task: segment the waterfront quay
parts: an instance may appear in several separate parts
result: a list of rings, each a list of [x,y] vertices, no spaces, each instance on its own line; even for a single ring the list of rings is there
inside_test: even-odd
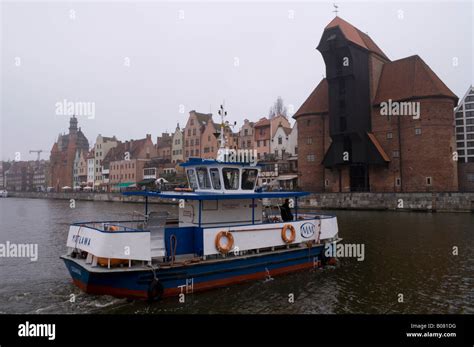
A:
[[[350,193],[312,193],[307,197],[303,198],[298,201],[298,208],[301,208],[339,210],[337,209],[350,210],[376,210],[399,211],[434,212],[474,212],[474,193],[470,192],[442,192],[432,193],[428,192],[412,193],[382,193],[352,192]],[[121,202],[133,203],[142,202],[142,198],[137,196],[125,196],[119,193],[68,192],[11,192],[9,196],[20,198],[49,199],[65,200],[90,201]],[[178,201],[170,201],[159,199],[150,199],[150,203],[163,204],[178,204]]]

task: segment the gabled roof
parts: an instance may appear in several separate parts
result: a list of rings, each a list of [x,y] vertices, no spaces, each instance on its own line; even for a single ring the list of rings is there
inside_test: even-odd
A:
[[[161,137],[157,137],[157,141],[156,148],[164,148],[171,147],[172,143],[172,136],[171,136],[168,134],[163,133]]]
[[[189,113],[194,113],[194,116],[195,114],[197,120],[201,126],[205,126],[210,118],[211,120],[212,118],[212,114],[206,114],[197,112],[193,110]]]
[[[385,54],[375,43],[369,36],[341,18],[337,16],[326,26],[325,30],[338,26],[341,30],[347,40],[363,48],[382,57],[387,60],[390,60]]]
[[[119,142],[117,146],[110,149],[104,159],[104,162],[108,162],[117,161],[123,160],[125,152],[130,152],[130,159],[137,159],[138,154],[139,152],[147,142],[147,138],[142,139],[126,141],[127,142]]]
[[[283,129],[285,133],[287,136],[291,133],[292,129],[292,128],[283,127]]]
[[[382,102],[386,102],[390,99],[393,101],[399,101],[417,98],[436,97],[444,97],[451,98],[457,104],[458,98],[441,80],[431,69],[417,54],[406,58],[386,63],[383,66],[374,103],[374,105],[378,105]]]
[[[254,127],[269,126],[270,124],[270,120],[265,117],[263,117],[259,119],[254,125]]]
[[[328,84],[326,79],[324,77],[306,100],[300,107],[293,117],[295,119],[300,116],[305,115],[315,115],[324,114],[328,113]]]

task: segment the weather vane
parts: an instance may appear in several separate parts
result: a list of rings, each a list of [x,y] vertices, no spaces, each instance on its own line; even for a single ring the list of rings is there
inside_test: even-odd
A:
[[[337,17],[338,11],[338,4],[337,6],[334,2],[333,5],[333,7],[336,9],[333,11],[336,15]]]

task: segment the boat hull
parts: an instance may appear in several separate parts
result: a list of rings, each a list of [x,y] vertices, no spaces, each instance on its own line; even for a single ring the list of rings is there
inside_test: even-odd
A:
[[[257,280],[305,269],[309,269],[319,265],[323,255],[322,253],[324,245],[318,245],[310,248],[292,249],[264,254],[231,258],[219,261],[207,261],[186,265],[176,265],[172,267],[155,269],[154,274],[151,268],[132,269],[127,268],[119,269],[99,269],[95,271],[82,265],[76,259],[66,256],[62,257],[72,277],[74,284],[87,293],[111,295],[118,297],[152,299],[173,296],[218,288],[253,280]]]

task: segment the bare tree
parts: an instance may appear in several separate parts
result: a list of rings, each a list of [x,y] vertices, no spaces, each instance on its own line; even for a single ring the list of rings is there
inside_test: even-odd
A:
[[[281,115],[287,117],[287,109],[284,105],[283,99],[279,96],[272,107],[270,109],[269,113],[269,117],[270,119],[276,116]]]

